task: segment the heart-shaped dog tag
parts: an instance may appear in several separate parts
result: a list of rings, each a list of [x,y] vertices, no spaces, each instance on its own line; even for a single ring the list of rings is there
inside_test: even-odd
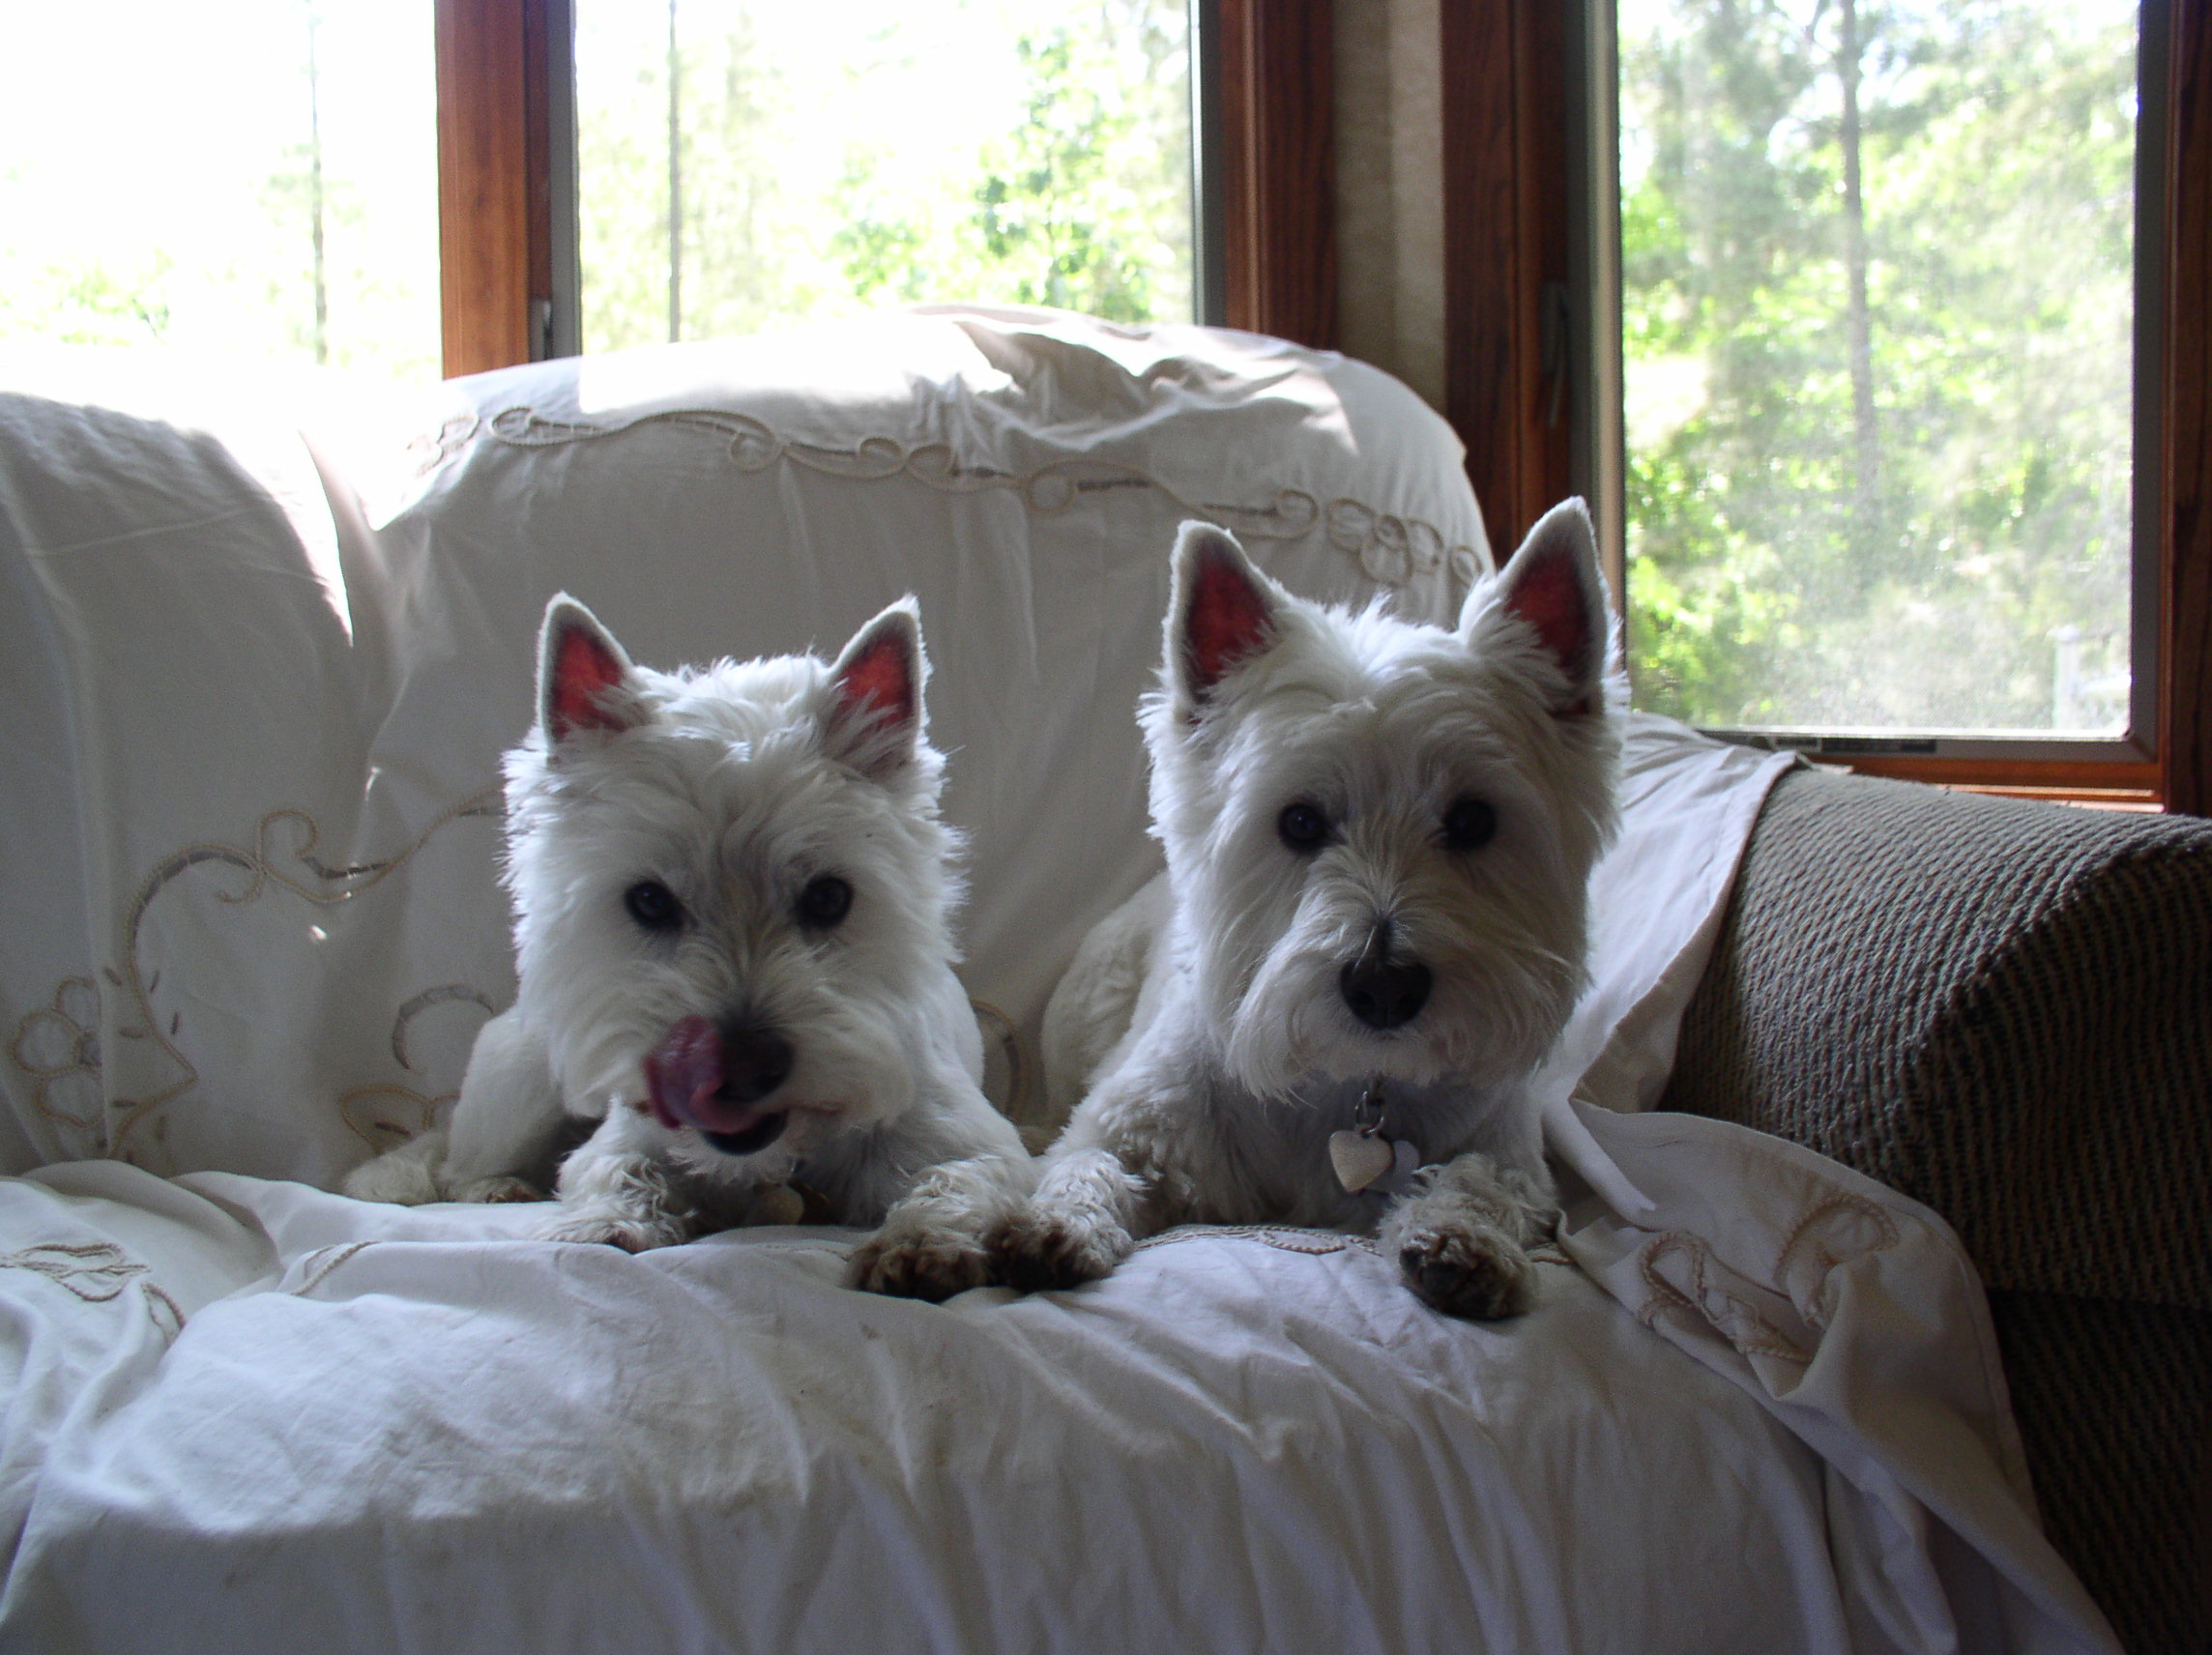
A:
[[[1366,1135],[1351,1130],[1337,1130],[1330,1135],[1328,1146],[1331,1163],[1340,1183],[1349,1194],[1362,1191],[1394,1167],[1395,1156],[1392,1145],[1380,1137]]]
[[[803,1221],[804,1209],[803,1197],[787,1183],[759,1188],[754,1197],[751,1222],[760,1225],[797,1225]]]

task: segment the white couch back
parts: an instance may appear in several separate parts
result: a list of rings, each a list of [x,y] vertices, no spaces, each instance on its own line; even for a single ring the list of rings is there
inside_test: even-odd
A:
[[[538,364],[435,387],[393,409],[342,381],[288,385],[69,354],[0,360],[0,680],[12,716],[0,722],[0,1158],[8,1165],[112,1153],[164,1172],[211,1168],[326,1183],[450,1101],[477,1027],[513,993],[505,906],[495,883],[497,759],[530,719],[533,637],[548,595],[564,588],[589,602],[640,660],[657,665],[835,647],[888,600],[917,593],[932,662],[931,739],[950,756],[947,814],[970,837],[965,975],[994,1039],[993,1091],[1019,1118],[1041,1102],[1033,1033],[1053,981],[1088,927],[1153,871],[1134,705],[1157,662],[1169,543],[1183,516],[1223,521],[1294,591],[1342,600],[1388,590],[1404,614],[1444,619],[1490,555],[1450,430],[1402,386],[1365,365],[1247,334],[1184,327],[1118,328],[1048,311],[929,311],[759,338]]]

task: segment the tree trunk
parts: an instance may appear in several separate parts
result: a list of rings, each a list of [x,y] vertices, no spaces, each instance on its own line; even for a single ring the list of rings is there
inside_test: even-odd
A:
[[[307,15],[307,83],[309,96],[310,134],[309,148],[313,302],[314,309],[314,362],[320,366],[328,363],[328,315],[326,251],[326,217],[322,153],[319,125],[319,78],[316,47],[319,18],[311,5]]]
[[[668,0],[668,43],[667,63],[668,84],[668,338],[672,343],[682,338],[682,221],[680,92],[680,66],[677,30],[678,0]]]
[[[1859,95],[1861,49],[1855,0],[1842,0],[1838,66],[1842,83],[1843,109],[1841,132],[1845,192],[1845,250],[1848,287],[1848,327],[1856,451],[1856,493],[1862,530],[1870,527],[1876,500],[1878,456],[1873,376],[1867,274],[1868,266],[1861,164],[1861,124]]]

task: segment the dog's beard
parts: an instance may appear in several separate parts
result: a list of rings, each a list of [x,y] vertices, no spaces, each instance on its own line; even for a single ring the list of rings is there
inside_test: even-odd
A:
[[[1312,1081],[1352,1082],[1375,1076],[1419,1086],[1451,1080],[1477,1089],[1501,1083],[1535,1066],[1562,1029],[1584,981],[1582,906],[1569,895],[1555,907],[1514,900],[1489,906],[1461,903],[1453,913],[1365,880],[1322,879],[1296,898],[1289,922],[1270,937],[1263,906],[1221,913],[1199,971],[1232,1075],[1254,1095],[1289,1095]],[[1342,974],[1376,931],[1378,915],[1387,915],[1394,957],[1425,964],[1432,975],[1428,998],[1417,1016],[1396,1029],[1378,1030],[1360,1021],[1344,999]]]

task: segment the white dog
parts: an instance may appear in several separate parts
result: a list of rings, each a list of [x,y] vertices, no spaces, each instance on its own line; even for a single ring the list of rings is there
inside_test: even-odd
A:
[[[1527,1309],[1535,1274],[1527,1253],[1556,1216],[1528,1077],[1564,1025],[1586,978],[1587,875],[1615,828],[1620,738],[1611,682],[1607,612],[1587,513],[1577,500],[1548,513],[1500,575],[1470,594],[1455,631],[1300,601],[1255,568],[1227,533],[1186,523],[1176,548],[1161,685],[1142,711],[1150,753],[1154,829],[1166,849],[1167,874],[1094,931],[1057,992],[1046,1022],[1047,1064],[1059,1096],[1089,1086],[1031,1201],[990,1234],[1000,1279],[1019,1287],[1067,1286],[1107,1273],[1142,1236],[1180,1222],[1312,1224],[1381,1235],[1417,1293],[1441,1311],[1487,1319]]]
[[[666,675],[638,667],[585,608],[563,595],[549,604],[539,643],[538,716],[530,740],[508,755],[507,880],[515,913],[519,997],[479,1035],[449,1134],[428,1133],[353,1174],[347,1194],[400,1203],[531,1198],[550,1168],[567,1116],[599,1123],[558,1170],[562,1211],[548,1235],[643,1251],[730,1224],[822,1221],[884,1226],[853,1261],[855,1286],[938,1298],[985,1279],[979,1224],[1029,1186],[1032,1166],[1011,1124],[982,1097],[980,1032],[952,969],[953,834],[938,818],[944,762],[922,740],[925,659],[914,602],[895,604],[859,632],[833,666],[799,655]]]

